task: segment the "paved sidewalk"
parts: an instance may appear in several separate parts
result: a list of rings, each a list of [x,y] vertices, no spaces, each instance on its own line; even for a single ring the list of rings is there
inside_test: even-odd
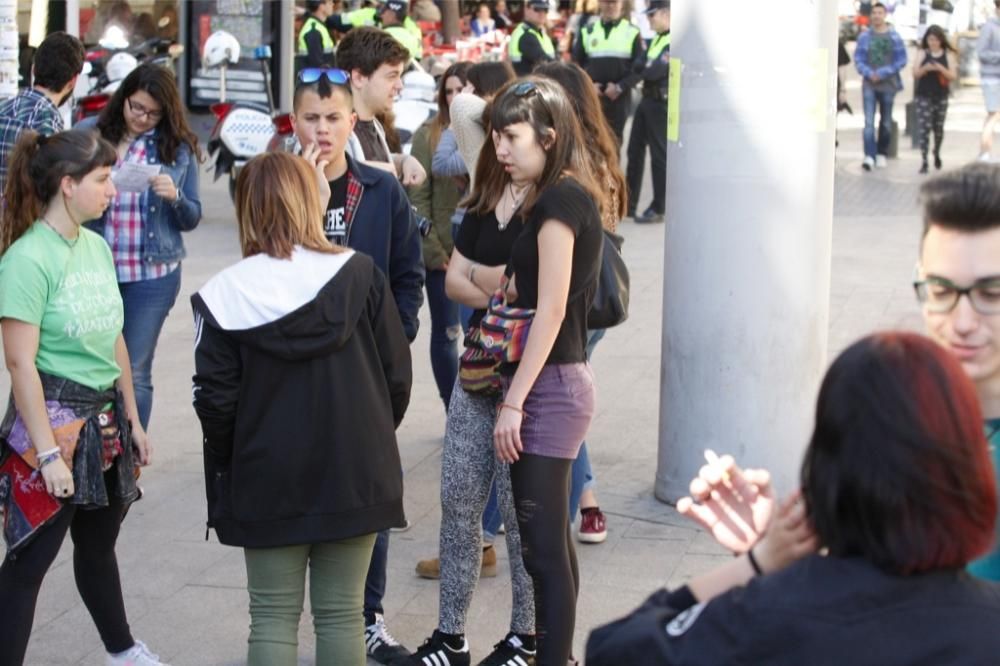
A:
[[[214,185],[204,174],[205,221],[186,240],[190,255],[185,262],[181,296],[165,326],[154,371],[157,389],[151,434],[156,446],[156,464],[142,475],[146,497],[134,506],[123,527],[118,550],[129,614],[135,634],[174,665],[238,664],[244,661],[248,619],[242,552],[205,539],[205,512],[199,427],[190,405],[193,331],[188,297],[215,272],[238,259],[236,228],[224,181]],[[609,519],[609,538],[603,545],[578,547],[582,582],[577,625],[577,655],[590,628],[630,610],[658,585],[674,585],[726,559],[719,547],[651,495],[656,462],[663,227],[622,225],[632,277],[632,314],[627,324],[608,333],[593,361],[599,387],[599,409],[588,439],[601,504]],[[860,335],[876,328],[920,326],[910,287],[919,227],[916,200],[918,158],[907,148],[884,170],[864,174],[860,168],[860,99],[851,100],[859,116],[842,117],[837,171],[830,328],[831,356]],[[413,529],[392,537],[386,610],[391,630],[412,649],[436,626],[438,582],[417,579],[412,570],[417,559],[436,554],[439,522],[439,477],[444,414],[429,368],[427,308],[419,337],[413,346],[415,377],[412,404],[398,435],[405,469],[407,513]],[[67,544],[47,577],[41,593],[27,664],[103,664],[102,647],[72,580],[71,547]],[[505,545],[499,540],[499,576],[481,582],[469,616],[468,631],[475,658],[481,658],[506,631],[511,605]],[[943,158],[949,167],[975,156],[976,136],[953,130],[951,120]],[[951,117],[975,131],[977,90],[957,94]],[[301,663],[312,663],[311,623],[306,613],[301,624]],[[0,392],[8,390],[8,375],[2,373]]]

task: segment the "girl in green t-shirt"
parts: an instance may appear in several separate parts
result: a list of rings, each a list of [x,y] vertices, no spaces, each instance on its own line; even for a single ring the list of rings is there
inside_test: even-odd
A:
[[[18,479],[20,492],[0,493],[6,518],[7,554],[0,568],[0,603],[7,619],[0,623],[0,664],[23,663],[41,580],[55,558],[68,530],[72,529],[76,583],[106,647],[109,664],[160,665],[159,658],[129,634],[114,547],[126,507],[138,497],[135,467],[150,462],[151,447],[138,420],[128,354],[122,335],[122,304],[111,254],[102,238],[79,225],[102,214],[115,194],[110,168],[117,158],[113,146],[93,134],[74,130],[46,137],[25,130],[11,154],[0,233],[0,328],[13,397],[0,428],[0,488]]]

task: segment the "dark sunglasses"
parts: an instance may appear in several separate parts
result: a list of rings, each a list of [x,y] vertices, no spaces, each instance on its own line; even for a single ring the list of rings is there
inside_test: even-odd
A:
[[[348,85],[350,78],[349,73],[344,70],[336,68],[324,68],[314,67],[312,68],[304,68],[298,74],[297,79],[299,83],[306,84],[312,84],[318,82],[324,75],[331,84],[340,85]]]

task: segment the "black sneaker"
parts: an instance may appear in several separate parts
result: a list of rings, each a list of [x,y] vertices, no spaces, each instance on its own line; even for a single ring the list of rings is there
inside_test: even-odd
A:
[[[634,218],[634,222],[638,224],[651,224],[662,223],[664,220],[664,214],[657,212],[651,208],[648,208],[641,216]]]
[[[512,632],[507,635],[505,639],[496,644],[492,653],[480,662],[478,666],[535,666],[536,662],[535,658],[536,652],[533,646],[529,649],[516,634]]]
[[[439,631],[435,630],[430,638],[426,640],[420,648],[401,663],[407,666],[470,666],[471,658],[468,641],[463,638],[463,646],[459,649],[453,649],[447,644]]]
[[[374,623],[366,626],[364,633],[367,654],[378,663],[388,666],[401,663],[406,658],[410,656],[410,652],[397,641],[389,632],[381,615],[376,615]]]

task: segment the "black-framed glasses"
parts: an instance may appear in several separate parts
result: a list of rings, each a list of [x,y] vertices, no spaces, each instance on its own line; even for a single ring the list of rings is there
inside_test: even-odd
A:
[[[163,116],[163,110],[158,110],[156,111],[148,109],[140,103],[133,101],[130,97],[126,101],[131,112],[134,115],[141,118],[147,118],[157,123]]]
[[[340,85],[348,85],[350,78],[349,73],[344,70],[337,68],[319,67],[303,68],[298,74],[297,79],[299,83],[306,84],[312,84],[318,82],[324,75],[331,84]]]
[[[526,97],[538,91],[537,85],[531,81],[521,81],[512,86],[511,91],[514,96],[521,98]]]
[[[918,301],[931,313],[946,314],[953,310],[962,296],[967,296],[974,310],[983,315],[1000,315],[1000,277],[992,277],[979,280],[967,287],[960,287],[946,279],[932,276],[922,280],[916,280],[913,284]]]

